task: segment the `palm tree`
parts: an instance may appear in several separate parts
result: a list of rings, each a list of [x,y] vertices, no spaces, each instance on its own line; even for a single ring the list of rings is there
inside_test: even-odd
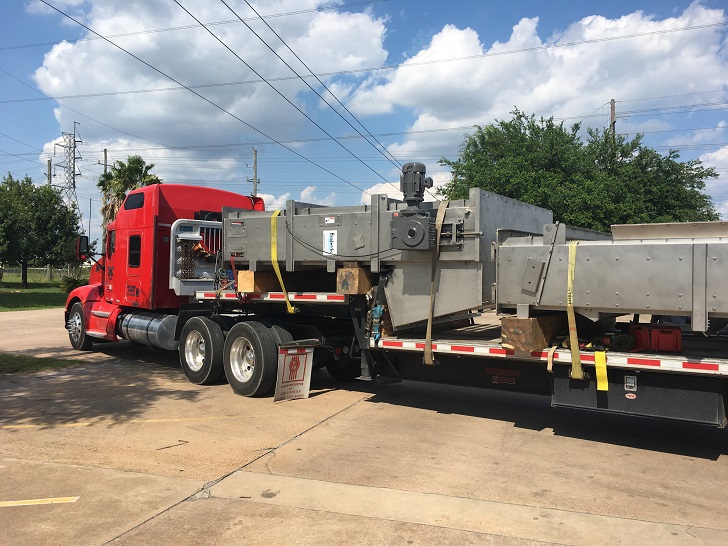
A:
[[[162,183],[158,176],[150,173],[155,164],[148,164],[138,155],[128,156],[127,162],[119,161],[114,162],[109,171],[100,176],[97,185],[102,195],[102,205],[101,209],[103,229],[114,219],[124,199],[127,192],[144,186]]]

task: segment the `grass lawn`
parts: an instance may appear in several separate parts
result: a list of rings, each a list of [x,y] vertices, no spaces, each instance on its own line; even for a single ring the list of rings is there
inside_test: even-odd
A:
[[[58,283],[29,283],[30,287],[26,289],[20,288],[20,281],[14,282],[8,282],[4,279],[0,287],[0,312],[59,307],[63,307],[66,300],[67,294],[58,287]]]
[[[43,282],[41,278],[35,278],[29,274],[29,288],[21,288],[21,279],[20,274],[8,273],[6,272],[0,285],[0,312],[64,307],[67,295],[59,286],[61,279],[52,282]]]
[[[84,363],[80,361],[65,360],[50,358],[38,358],[12,353],[4,353],[0,352],[0,377],[4,375],[31,373],[44,370],[64,368],[78,365]]]

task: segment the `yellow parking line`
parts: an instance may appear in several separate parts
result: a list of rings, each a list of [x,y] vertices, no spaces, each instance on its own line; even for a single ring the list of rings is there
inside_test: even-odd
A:
[[[32,429],[45,428],[68,427],[80,427],[104,425],[138,424],[163,423],[201,421],[232,419],[238,418],[242,416],[211,416],[209,417],[200,417],[196,418],[192,417],[182,418],[158,419],[139,419],[121,420],[117,421],[113,420],[106,420],[85,422],[50,424],[51,423],[39,424],[22,424],[0,425],[0,429]]]
[[[33,499],[28,500],[6,501],[0,501],[0,508],[5,507],[27,506],[36,505],[56,504],[69,503],[74,503],[79,500],[80,497],[62,497],[60,498],[55,498]]]

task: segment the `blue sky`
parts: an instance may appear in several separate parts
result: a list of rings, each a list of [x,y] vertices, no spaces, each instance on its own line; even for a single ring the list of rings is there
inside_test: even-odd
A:
[[[155,165],[155,172],[167,183],[201,184],[249,194],[254,146],[258,151],[259,190],[270,207],[281,207],[287,199],[342,205],[368,202],[370,193],[395,191],[399,162],[423,161],[438,185],[446,182],[450,174],[436,163],[440,157],[456,158],[461,141],[473,126],[509,118],[514,107],[537,115],[599,128],[609,125],[609,99],[616,99],[619,133],[645,133],[645,142],[665,155],[670,148],[679,149],[682,159],[699,158],[722,175],[707,187],[723,217],[728,217],[728,4],[717,0],[690,2],[685,0],[588,2],[383,0],[247,0],[265,18],[266,26],[243,0],[174,0],[47,0],[55,6],[149,64],[140,62],[37,0],[5,0],[0,9],[0,170],[44,182],[47,158],[61,163],[61,149],[54,146],[63,131],[72,133],[75,121],[82,140],[76,190],[85,225],[97,236],[100,201],[95,182],[102,170],[103,148],[108,149],[110,162],[137,153]],[[62,181],[60,167],[55,168],[54,184]],[[315,94],[291,68],[320,94]]]

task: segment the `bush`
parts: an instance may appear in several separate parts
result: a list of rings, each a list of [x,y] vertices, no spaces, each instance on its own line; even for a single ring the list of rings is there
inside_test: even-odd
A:
[[[69,293],[76,288],[86,285],[88,283],[88,279],[83,278],[75,276],[63,276],[61,281],[59,285],[60,289],[66,293]]]

